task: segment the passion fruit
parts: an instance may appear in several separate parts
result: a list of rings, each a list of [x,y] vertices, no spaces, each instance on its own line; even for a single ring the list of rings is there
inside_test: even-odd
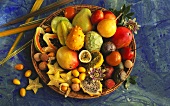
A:
[[[85,63],[89,63],[90,62],[92,58],[91,53],[87,50],[82,50],[79,54],[79,58],[80,62]]]

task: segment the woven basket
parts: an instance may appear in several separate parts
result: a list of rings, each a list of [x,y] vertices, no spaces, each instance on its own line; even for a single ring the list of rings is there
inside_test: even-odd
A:
[[[37,62],[33,59],[33,55],[37,52],[34,46],[34,42],[32,42],[31,49],[31,56],[34,67],[39,76],[43,81],[46,85],[50,80],[47,74],[39,69],[38,66]],[[87,94],[82,91],[77,92],[71,91],[71,92],[68,96],[68,97],[82,99],[89,99],[96,98],[99,96],[91,96]],[[40,25],[40,26],[45,25],[50,25],[51,21],[54,17],[59,15],[63,15],[63,12],[65,8],[61,8],[63,9],[60,9],[55,12],[46,18]],[[79,11],[83,8],[89,8],[92,12],[98,9],[105,10],[104,8],[92,5],[74,5],[75,9],[78,11]],[[119,82],[121,83],[116,84],[113,88],[109,89],[104,88],[102,93],[101,96],[103,96],[109,94],[117,89],[123,82]],[[134,58],[132,60],[133,63],[135,63],[136,55],[136,45],[134,37],[130,45],[130,47],[133,49],[131,50],[135,50],[134,53]],[[58,87],[52,86],[48,86],[55,91],[60,94],[65,95],[65,93],[61,92]],[[128,76],[129,76],[131,72],[133,67],[128,70],[126,70]]]

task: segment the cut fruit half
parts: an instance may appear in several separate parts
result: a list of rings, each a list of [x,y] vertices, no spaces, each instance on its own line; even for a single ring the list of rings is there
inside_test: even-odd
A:
[[[80,62],[85,63],[89,63],[91,61],[92,57],[91,53],[87,50],[82,50],[79,54],[79,58]]]

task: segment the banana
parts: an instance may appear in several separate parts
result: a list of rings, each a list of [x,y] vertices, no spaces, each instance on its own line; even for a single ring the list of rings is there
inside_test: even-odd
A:
[[[62,22],[58,23],[57,28],[57,34],[59,41],[61,44],[61,45],[65,45],[64,34],[63,36],[63,31],[61,23]]]
[[[65,23],[63,22],[65,21],[61,21],[60,24],[61,24],[62,32],[64,40],[65,43],[68,33],[68,29]]]

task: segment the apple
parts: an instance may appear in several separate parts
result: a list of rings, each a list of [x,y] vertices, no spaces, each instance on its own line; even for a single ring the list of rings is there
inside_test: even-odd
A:
[[[130,47],[123,47],[120,51],[120,53],[122,57],[123,60],[130,60],[134,57],[134,53],[131,49]]]
[[[94,11],[91,17],[91,20],[92,24],[97,24],[102,20],[104,19],[104,15],[102,10],[98,10]]]
[[[116,17],[111,11],[105,10],[107,11],[103,11],[104,17],[104,19],[116,19]]]

